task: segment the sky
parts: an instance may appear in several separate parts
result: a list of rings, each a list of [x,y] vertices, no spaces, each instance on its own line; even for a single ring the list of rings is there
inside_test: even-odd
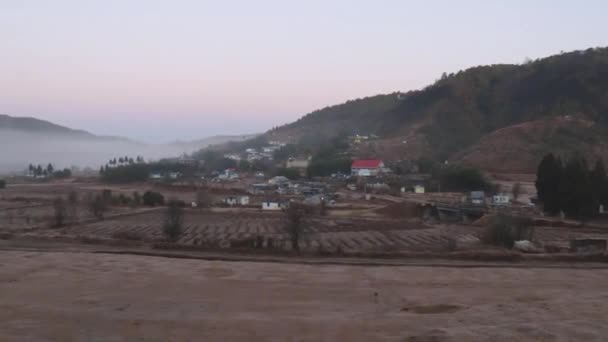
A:
[[[149,142],[196,139],[212,135],[254,133],[292,121],[311,111],[348,100],[377,94],[418,89],[436,80],[440,75],[483,64],[516,63],[568,51],[608,45],[608,2],[601,0],[572,1],[552,0],[460,0],[390,1],[324,0],[293,1],[283,0],[232,1],[182,0],[0,0],[0,113],[16,116],[31,116],[99,134],[118,135]]]

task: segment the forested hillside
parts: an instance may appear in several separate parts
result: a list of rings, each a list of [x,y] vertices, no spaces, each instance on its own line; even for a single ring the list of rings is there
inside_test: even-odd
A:
[[[574,117],[589,123],[588,130],[575,124],[571,132],[568,125],[561,125],[559,130],[552,131],[568,138],[569,150],[576,150],[578,141],[584,142],[588,132],[602,145],[608,137],[599,134],[608,123],[608,48],[597,48],[557,55],[518,65],[499,65],[481,66],[449,74],[443,74],[439,80],[424,89],[401,94],[380,95],[352,101],[313,112],[291,124],[276,128],[268,132],[268,138],[279,138],[304,143],[308,140],[344,134],[376,134],[382,138],[376,143],[381,146],[383,141],[406,138],[410,141],[416,141],[416,151],[406,144],[386,150],[388,155],[382,157],[382,148],[377,149],[380,157],[403,159],[421,154],[439,160],[453,158],[483,142],[482,138],[498,130],[523,123],[558,117]],[[529,149],[536,149],[534,156],[550,152],[565,140],[547,133],[541,145],[531,142]],[[501,139],[511,139],[507,133]],[[523,165],[524,170],[535,165]],[[500,141],[492,141],[500,147]]]

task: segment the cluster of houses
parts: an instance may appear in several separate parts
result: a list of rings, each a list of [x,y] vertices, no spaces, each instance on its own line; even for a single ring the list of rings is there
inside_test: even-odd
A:
[[[275,141],[269,141],[268,145],[260,148],[246,148],[244,154],[234,153],[225,154],[224,157],[233,160],[237,161],[246,160],[250,162],[254,161],[263,160],[273,160],[273,153],[282,147],[286,144],[281,142]]]

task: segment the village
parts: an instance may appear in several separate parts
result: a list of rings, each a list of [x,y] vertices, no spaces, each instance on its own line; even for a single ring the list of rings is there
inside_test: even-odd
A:
[[[306,208],[302,218],[302,233],[296,243],[298,251],[312,255],[367,253],[371,255],[402,253],[440,253],[451,258],[454,252],[494,253],[494,247],[485,245],[483,235],[489,222],[500,214],[534,221],[534,235],[510,247],[524,253],[571,252],[574,245],[582,245],[584,250],[605,250],[605,235],[593,225],[573,230],[579,223],[545,216],[538,206],[533,175],[488,175],[489,181],[454,190],[454,180],[448,177],[440,178],[430,173],[414,172],[400,173],[380,159],[350,159],[347,171],[343,167],[324,176],[310,176],[312,157],[291,154],[278,161],[273,159],[286,144],[271,141],[266,147],[246,147],[239,153],[225,153],[216,164],[227,168],[200,168],[207,162],[186,155],[156,163],[146,163],[142,157],[113,159],[94,176],[78,173],[62,174],[38,172],[39,167],[31,166],[24,176],[9,181],[9,186],[0,192],[0,227],[8,240],[92,241],[112,245],[126,242],[143,247],[246,252],[287,253],[294,250],[294,241],[290,240],[288,211],[291,206]],[[163,234],[164,204],[173,201],[183,208],[183,232],[169,243]],[[141,169],[143,180],[132,182],[103,182],[108,176],[134,169]],[[60,225],[56,222],[58,198],[68,198],[67,211]],[[274,165],[272,169],[242,168],[244,164],[258,162]],[[351,144],[358,144],[370,138],[356,135],[350,138]],[[101,213],[92,209],[96,200],[104,203]]]

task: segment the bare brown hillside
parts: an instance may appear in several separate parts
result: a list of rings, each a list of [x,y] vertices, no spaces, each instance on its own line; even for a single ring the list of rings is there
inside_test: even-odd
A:
[[[478,143],[454,155],[451,159],[481,168],[487,171],[496,172],[522,173],[535,172],[538,163],[546,153],[551,152],[567,157],[575,155],[583,155],[589,162],[593,162],[599,158],[608,159],[608,144],[601,129],[592,121],[569,116],[561,116],[553,118],[532,121],[511,126],[497,130],[481,138]]]

